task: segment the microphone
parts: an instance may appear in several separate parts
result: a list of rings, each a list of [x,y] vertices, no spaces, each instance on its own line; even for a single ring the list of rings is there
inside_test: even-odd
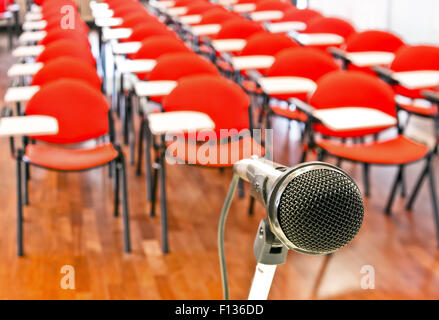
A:
[[[362,224],[364,215],[364,207],[361,192],[350,176],[340,169],[327,163],[319,162],[304,163],[291,168],[280,165],[259,157],[254,156],[249,159],[244,159],[235,163],[234,170],[238,176],[251,184],[251,195],[264,205],[267,211],[268,221],[268,227],[275,237],[288,249],[307,254],[328,254],[334,252],[348,244],[357,234]]]

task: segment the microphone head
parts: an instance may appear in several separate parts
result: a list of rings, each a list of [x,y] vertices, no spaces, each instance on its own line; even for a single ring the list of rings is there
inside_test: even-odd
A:
[[[268,213],[269,221],[272,231],[288,249],[308,254],[326,254],[336,251],[349,243],[355,236],[361,227],[364,215],[364,207],[361,192],[350,176],[340,169],[327,163],[316,162],[302,164],[288,170],[281,176],[276,181],[268,199]]]

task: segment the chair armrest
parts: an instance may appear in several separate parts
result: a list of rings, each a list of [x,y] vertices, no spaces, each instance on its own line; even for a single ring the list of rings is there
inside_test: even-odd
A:
[[[313,116],[314,111],[315,113],[315,108],[299,99],[295,98],[288,100],[297,107],[297,108],[305,113],[310,116]]]
[[[385,67],[379,66],[374,66],[376,67],[372,67],[372,70],[376,72],[379,77],[390,84],[398,84],[398,82],[393,76],[393,71]]]
[[[58,133],[58,123],[56,119],[52,117],[46,116],[34,115],[36,116],[26,116],[6,117],[0,119],[0,136],[24,136],[33,135],[37,136],[40,135],[53,135]]]
[[[181,133],[194,132],[204,130],[211,130],[215,128],[215,124],[208,115],[200,112],[186,111],[177,111],[173,112],[153,113],[148,115],[148,120],[150,132],[154,135],[176,134]]]
[[[438,104],[439,104],[439,92],[430,90],[425,90],[420,93],[426,98],[426,99],[433,103]]]

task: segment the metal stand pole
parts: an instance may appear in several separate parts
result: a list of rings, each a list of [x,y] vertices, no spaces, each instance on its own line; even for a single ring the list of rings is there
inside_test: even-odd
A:
[[[255,272],[249,295],[248,300],[267,300],[270,290],[272,282],[277,266],[278,265],[269,265],[258,263]]]
[[[267,300],[269,294],[276,269],[279,264],[285,263],[288,250],[275,236],[271,231],[270,227],[266,219],[263,219],[260,223],[254,244],[254,252],[257,262],[258,262],[256,267],[254,276],[250,290],[248,300]]]

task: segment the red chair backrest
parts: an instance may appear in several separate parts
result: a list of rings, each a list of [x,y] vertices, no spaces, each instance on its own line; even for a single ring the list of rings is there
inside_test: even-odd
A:
[[[399,49],[395,54],[395,58],[392,63],[390,67],[393,71],[399,72],[421,70],[439,70],[439,47],[423,45],[417,46],[405,46]]]
[[[176,0],[174,6],[175,7],[186,7],[195,1],[193,0]],[[207,2],[210,0],[202,0],[201,1]]]
[[[331,33],[336,34],[346,39],[354,33],[355,33],[355,28],[348,22],[344,20],[339,18],[327,17],[319,17],[321,18],[316,18],[310,21],[307,26],[306,33]]]
[[[65,39],[53,42],[46,46],[42,53],[37,57],[36,61],[44,63],[57,58],[65,56],[78,58],[93,67],[95,67],[96,63],[95,59],[92,54],[89,47],[85,44],[76,41]]]
[[[393,116],[396,116],[395,99],[394,93],[391,87],[383,81],[369,74],[359,71],[341,71],[330,73],[320,79],[317,83],[317,88],[310,100],[310,104],[317,109],[344,107],[366,107],[376,109]]]
[[[299,44],[289,37],[283,34],[275,34],[263,31],[258,33],[254,34],[247,39],[247,42],[240,55],[269,55],[274,56],[280,51],[284,49],[295,47],[299,47]]]
[[[104,95],[93,87],[82,81],[71,79],[63,79],[49,83],[44,86],[27,102],[26,115],[45,115],[55,117],[58,121],[59,131],[56,135],[36,137],[37,139],[52,143],[58,143],[65,144],[81,142],[102,136],[108,133],[109,127],[108,115],[109,105]]]
[[[292,76],[308,78],[316,82],[323,76],[329,73],[340,69],[334,60],[328,55],[319,50],[313,48],[299,47],[297,48],[286,49],[279,52],[275,57],[275,61],[267,73],[267,76]]]
[[[46,46],[56,41],[64,39],[68,39],[72,40],[86,44],[90,47],[90,43],[87,36],[82,32],[79,32],[75,30],[58,28],[51,28],[47,33],[45,37],[39,43],[40,45],[44,45]]]
[[[295,7],[290,1],[284,0],[263,0],[257,2],[256,5],[255,11],[265,11],[274,10],[285,11],[292,8],[296,8]]]
[[[264,31],[263,27],[258,23],[248,20],[240,18],[236,18],[238,19],[229,20],[225,22],[221,25],[221,28],[216,37],[218,39],[246,39],[252,35],[258,32]]]
[[[162,24],[156,17],[144,12],[133,12],[123,17],[123,21],[120,27],[125,28],[134,28],[139,25],[141,24],[148,23],[153,23]]]
[[[163,99],[163,107],[165,111],[196,111],[208,114],[214,122],[216,126],[214,130],[218,138],[221,138],[220,133],[220,129],[235,129],[240,130],[249,128],[248,106],[250,102],[248,97],[242,89],[235,83],[225,78],[212,75],[198,75],[182,78],[175,89],[167,96]]]
[[[202,74],[206,74],[219,75],[219,72],[215,65],[205,58],[194,53],[182,52],[170,53],[162,55],[157,59],[157,63],[153,70],[148,74],[147,79],[151,81],[164,80],[178,80],[183,77],[191,75]]]
[[[351,52],[373,51],[396,52],[404,43],[400,38],[393,34],[389,32],[376,30],[367,30],[367,31],[356,33],[352,35],[347,39],[346,44],[346,51]]]
[[[202,14],[203,13],[213,8],[218,7],[215,4],[201,0],[197,0],[187,6],[187,10],[186,15]]]
[[[281,21],[295,21],[302,22],[306,24],[307,24],[312,20],[316,18],[322,17],[322,14],[317,11],[310,9],[304,9],[290,8],[284,12],[284,15]]]
[[[226,9],[220,8],[215,8],[209,10],[202,14],[202,16],[200,24],[221,24],[226,21],[231,19],[235,19],[239,17],[239,15],[233,12],[225,10]]]
[[[122,5],[118,6],[114,8],[112,8],[114,17],[120,17],[122,18],[132,13],[141,12],[146,12],[146,9],[138,2],[132,2]]]
[[[82,80],[100,91],[101,85],[101,81],[95,69],[91,67],[86,63],[78,59],[70,57],[59,57],[61,58],[54,59],[43,65],[45,66],[35,74],[32,79],[31,85],[35,85],[42,86],[54,81],[64,78]]]
[[[126,6],[127,4],[132,5],[137,5],[138,0],[130,0],[124,1],[120,0],[122,1],[113,1],[110,3],[108,3],[110,9],[113,10],[117,8],[120,8]]]
[[[159,23],[146,23],[139,25],[133,29],[132,28],[132,33],[130,37],[125,41],[143,41],[153,36],[170,36],[177,37],[177,34],[172,30],[167,27],[163,24]]]
[[[142,42],[142,45],[138,52],[130,56],[131,59],[157,59],[162,55],[167,53],[178,52],[192,52],[185,44],[184,42],[171,36],[153,36]]]

